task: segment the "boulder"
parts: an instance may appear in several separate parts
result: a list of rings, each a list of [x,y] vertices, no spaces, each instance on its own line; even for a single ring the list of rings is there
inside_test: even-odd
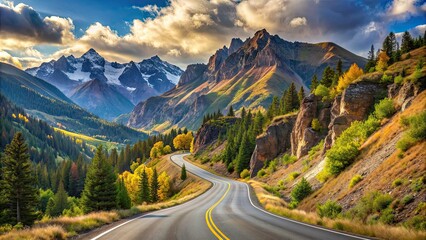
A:
[[[255,176],[259,170],[263,167],[266,161],[271,160],[290,149],[291,144],[290,139],[291,132],[295,123],[296,115],[287,115],[285,116],[276,118],[273,123],[268,126],[266,131],[261,135],[257,137],[255,149],[252,155],[250,162],[250,166],[251,176]]]

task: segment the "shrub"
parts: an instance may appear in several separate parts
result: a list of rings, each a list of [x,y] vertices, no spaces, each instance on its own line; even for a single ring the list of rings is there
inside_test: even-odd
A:
[[[281,179],[281,180],[278,181],[277,186],[281,189],[285,189],[285,181]]]
[[[243,179],[249,178],[250,177],[250,173],[249,170],[245,169],[240,173],[240,177]]]
[[[373,202],[373,210],[380,212],[381,211],[385,209],[390,205],[393,200],[391,196],[388,194],[381,194],[376,197]]]
[[[409,194],[407,195],[405,195],[401,201],[401,202],[404,206],[414,201],[414,199],[413,195]]]
[[[324,139],[322,140],[316,145],[309,150],[308,154],[311,160],[312,160],[313,156],[317,154],[322,148],[324,144]]]
[[[277,168],[277,160],[273,160],[269,162],[268,167],[268,171],[271,173],[275,172]]]
[[[328,200],[322,205],[317,205],[317,212],[321,218],[324,217],[332,218],[333,219],[337,217],[341,212],[342,211],[342,207],[336,202],[334,201]]]
[[[420,231],[426,231],[426,216],[418,215],[420,216],[415,216],[407,220],[404,224],[407,228],[411,228]]]
[[[392,76],[390,75],[383,74],[381,81],[383,83],[389,83],[393,82]]]
[[[285,164],[291,164],[297,161],[297,157],[292,155],[286,154],[284,154],[282,158],[282,162]]]
[[[359,153],[359,149],[358,149],[368,136],[372,134],[380,125],[378,120],[371,116],[367,120],[363,121],[354,121],[349,128],[343,131],[341,135],[337,138],[335,144],[327,151],[326,156],[327,157],[325,171],[333,175],[337,175],[353,162],[353,160],[357,157]]]
[[[292,181],[297,178],[300,174],[299,172],[293,172],[291,173],[290,173],[288,178],[290,182],[291,181]]]
[[[403,77],[399,75],[398,76],[394,78],[394,83],[398,84],[402,84],[403,82]]]
[[[361,175],[358,174],[356,175],[350,180],[349,187],[351,188],[361,181],[363,178]]]
[[[395,215],[393,214],[393,210],[389,208],[386,209],[382,212],[380,216],[379,221],[385,224],[390,224],[394,223],[395,219]]]
[[[379,119],[381,119],[389,117],[393,115],[396,111],[395,106],[394,108],[393,100],[388,98],[384,98],[386,99],[382,99],[379,103],[375,105],[375,116]]]
[[[302,178],[302,180],[297,184],[295,186],[291,192],[292,203],[293,202],[297,204],[305,198],[312,193],[312,188],[308,181],[304,178]]]
[[[392,182],[392,186],[395,187],[399,186],[403,184],[403,180],[399,178],[397,179]]]
[[[321,126],[319,121],[318,118],[314,118],[312,121],[311,126],[314,131],[319,131],[321,130]]]
[[[314,94],[317,96],[323,97],[322,98],[323,101],[327,100],[330,96],[330,90],[325,86],[321,84],[315,89]]]
[[[418,142],[424,139],[426,139],[426,111],[421,112],[421,113],[411,116],[407,118],[401,118],[401,124],[405,126],[407,129],[402,138],[398,141],[397,146],[400,150],[405,151],[407,150]]]
[[[258,178],[265,176],[266,175],[266,171],[263,169],[259,170],[259,172],[257,173],[257,177],[260,177]]]
[[[425,183],[426,183],[426,178],[422,177],[420,178],[419,178],[412,182],[411,187],[412,190],[418,192],[423,188]]]

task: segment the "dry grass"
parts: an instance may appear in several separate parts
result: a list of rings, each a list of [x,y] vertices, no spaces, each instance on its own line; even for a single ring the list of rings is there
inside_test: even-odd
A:
[[[306,212],[302,210],[292,210],[286,207],[287,204],[282,199],[272,195],[264,189],[265,184],[251,180],[249,182],[253,188],[259,201],[266,210],[275,214],[303,222],[316,225],[324,226],[324,227],[353,233],[373,237],[377,237],[383,239],[409,239],[413,240],[418,239],[426,239],[426,232],[421,232],[412,230],[398,226],[391,226],[380,224],[368,225],[358,221],[353,220],[321,218],[315,212]]]
[[[34,239],[41,240],[58,239],[58,240],[62,239],[66,239],[68,236],[66,232],[61,226],[51,225],[49,226],[39,227],[35,227],[30,229],[20,230],[14,230],[4,235],[0,235],[0,240],[7,240],[11,239],[15,240],[22,239]]]

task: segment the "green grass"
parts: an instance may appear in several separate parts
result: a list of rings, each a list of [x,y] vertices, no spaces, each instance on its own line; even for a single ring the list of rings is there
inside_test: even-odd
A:
[[[363,177],[360,175],[358,174],[356,175],[350,180],[349,187],[350,188],[354,187],[355,185],[361,181],[362,181]]]

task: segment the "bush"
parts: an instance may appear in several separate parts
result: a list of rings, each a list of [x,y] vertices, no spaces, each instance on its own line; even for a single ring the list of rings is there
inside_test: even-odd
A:
[[[403,184],[403,180],[399,178],[397,179],[392,182],[392,186],[395,187],[399,186]]]
[[[420,231],[426,231],[426,216],[421,216],[415,216],[406,221],[404,224],[407,228],[411,228]]]
[[[394,78],[394,83],[398,84],[402,84],[403,82],[403,77],[399,75],[398,76]]]
[[[311,126],[314,131],[319,131],[321,130],[321,126],[319,121],[318,118],[314,118],[312,121]]]
[[[256,174],[258,175],[256,176],[260,178],[266,175],[266,171],[263,169],[259,170],[260,171]]]
[[[424,139],[426,139],[426,111],[421,112],[421,113],[411,116],[407,118],[401,118],[401,124],[405,126],[407,129],[402,138],[398,141],[397,146],[400,150],[405,151],[407,150],[418,142]]]
[[[249,170],[245,169],[240,173],[240,177],[243,179],[249,178],[250,177],[250,173]]]
[[[333,219],[337,217],[341,212],[342,211],[342,207],[336,202],[334,201],[328,200],[322,205],[317,205],[317,212],[321,218],[323,217],[327,217]]]
[[[388,194],[381,194],[376,197],[373,202],[373,210],[379,212],[385,209],[391,204],[393,200],[391,196]]]
[[[297,161],[297,157],[292,155],[286,154],[284,154],[282,158],[282,162],[285,164],[291,164]]]
[[[413,195],[409,194],[407,195],[405,195],[401,201],[401,202],[404,206],[414,201],[414,199]]]
[[[302,180],[297,184],[295,186],[291,192],[292,203],[293,202],[297,204],[305,198],[312,193],[312,188],[308,181],[304,178],[302,178]]]
[[[349,187],[351,188],[361,181],[363,178],[361,175],[358,174],[356,175],[350,180]]]
[[[293,172],[291,173],[290,173],[288,178],[290,182],[291,181],[292,181],[297,178],[300,174],[299,172]]]
[[[317,96],[323,97],[322,98],[323,101],[327,100],[330,96],[330,90],[325,86],[321,84],[315,89],[314,94]]]
[[[383,74],[381,81],[381,82],[385,83],[389,83],[393,82],[392,76],[390,75]]]
[[[422,177],[420,178],[419,178],[412,182],[411,187],[412,190],[418,192],[423,188],[425,183],[426,183],[426,178]]]
[[[382,100],[377,104],[375,106],[375,116],[379,119],[381,119],[389,117],[393,115],[396,111],[395,106],[394,108],[393,100],[388,98],[386,98]]]
[[[379,220],[380,222],[386,224],[390,224],[394,223],[395,219],[395,215],[393,214],[393,210],[389,208],[385,209],[381,214]]]

